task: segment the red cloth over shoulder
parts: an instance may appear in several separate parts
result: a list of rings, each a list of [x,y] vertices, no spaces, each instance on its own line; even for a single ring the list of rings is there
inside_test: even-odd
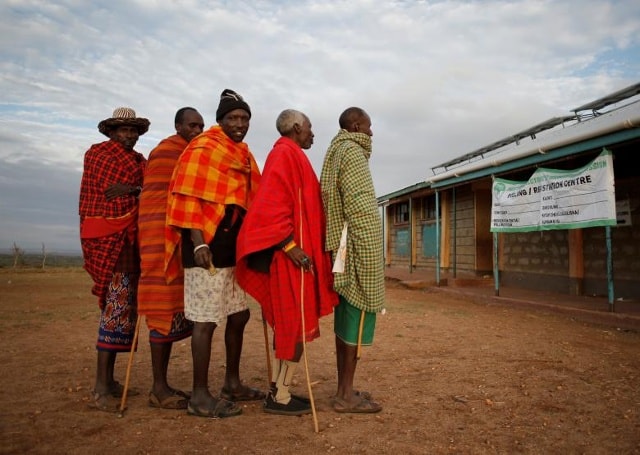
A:
[[[259,188],[252,204],[249,208],[238,237],[236,275],[239,284],[260,303],[265,319],[274,328],[276,356],[281,359],[293,359],[296,344],[302,341],[302,304],[304,304],[305,340],[310,341],[319,336],[319,318],[332,312],[339,299],[333,288],[330,254],[324,250],[325,230],[325,220],[318,179],[308,158],[299,146],[289,138],[282,137],[274,145],[266,160]],[[248,268],[248,258],[251,254],[272,248],[292,234],[295,241],[310,257],[314,264],[315,274],[302,272],[281,250],[275,250],[268,274]]]

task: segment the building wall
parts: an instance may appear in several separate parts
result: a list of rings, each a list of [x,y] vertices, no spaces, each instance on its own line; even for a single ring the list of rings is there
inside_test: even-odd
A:
[[[477,234],[478,226],[476,200],[476,195],[471,184],[452,190],[441,191],[440,198],[442,216],[440,228],[441,257],[440,262],[441,270],[446,273],[469,275],[487,274],[487,266],[477,271]],[[393,201],[386,207],[387,232],[386,265],[394,267],[410,267],[410,258],[415,269],[436,270],[437,257],[423,255],[423,228],[427,226],[432,227],[436,224],[434,220],[421,219],[421,206],[419,202],[425,193],[413,195],[412,208],[412,222],[394,222],[394,208],[396,204],[407,203],[410,196]],[[410,251],[405,242],[412,239],[413,251]],[[485,252],[489,256],[484,262],[491,261],[491,249]]]
[[[549,231],[514,233],[499,233],[500,277],[500,284],[506,286],[515,286],[530,289],[544,289],[557,292],[568,292],[570,283],[568,274],[569,262],[568,230],[553,230]]]
[[[607,254],[606,227],[570,230],[554,230],[519,233],[502,233],[498,235],[498,262],[500,286],[511,286],[537,290],[583,295],[608,295]],[[450,277],[486,275],[493,266],[492,235],[489,222],[491,207],[487,202],[487,182],[481,179],[451,188],[438,190],[442,201],[441,271]],[[640,176],[635,160],[640,142],[636,141],[610,146],[614,153],[614,168],[616,200],[624,203],[625,210],[619,210],[617,227],[610,227],[614,298],[640,299]],[[426,222],[418,218],[419,204],[413,204],[413,224],[388,224],[388,238],[392,245],[386,264],[393,267],[409,267],[410,257],[414,258],[413,266],[418,269],[436,270],[435,258],[425,258],[422,253],[422,227]],[[595,148],[591,153],[569,158],[553,163],[553,167],[571,170],[584,165],[601,150]],[[408,230],[404,238],[413,238],[413,250],[402,256],[394,255],[393,243],[398,230]],[[526,180],[531,173],[531,168],[523,168],[503,177],[515,180]],[[424,197],[424,190],[422,194],[405,195],[404,199]]]
[[[640,298],[640,179],[629,179],[616,182],[616,197],[618,201],[627,201],[630,208],[630,218],[625,218],[630,224],[621,224],[619,219],[619,225],[611,228],[611,246],[615,296],[621,298]],[[588,295],[607,295],[606,275],[607,271],[607,255],[606,232],[604,228],[592,228],[584,230],[584,258],[585,280],[584,292]]]
[[[450,256],[449,260],[450,264],[451,272],[475,273],[475,262],[476,264],[475,251],[476,246],[475,239],[475,215],[474,194],[470,185],[465,185],[455,189],[455,212],[452,210],[449,221],[450,237],[450,241],[453,242],[453,247],[450,251]]]
[[[607,248],[606,227],[595,227],[582,229],[581,235],[582,241],[577,245],[570,247],[569,231],[565,230],[500,234],[500,280],[502,285],[569,293],[604,296],[608,296]],[[628,165],[621,154],[616,160],[616,175],[624,176],[615,180],[616,201],[623,201],[630,210],[625,215],[623,224],[619,215],[619,225],[610,228],[611,236],[610,240],[613,271],[613,286],[614,298],[640,299],[640,177],[629,176]],[[571,277],[570,266],[571,259],[581,265]]]
[[[433,239],[425,239],[423,235],[425,228],[435,229],[435,221],[418,220],[416,224],[416,230],[415,234],[416,244],[415,259],[414,263],[416,267],[426,267],[431,268],[436,266],[436,256],[432,255],[426,256],[424,253],[424,246],[425,242],[431,243]],[[435,248],[435,244],[429,245]]]
[[[392,216],[388,216],[389,221],[388,225],[389,233],[387,242],[386,261],[387,265],[398,267],[409,267],[409,265],[411,254],[402,243],[409,235],[409,227],[408,223],[394,223]],[[388,209],[392,209],[394,205],[390,205]]]
[[[490,274],[493,269],[493,235],[491,231],[492,195],[491,188],[492,183],[490,179],[485,179],[478,182],[474,182],[473,186],[475,211],[474,217],[475,229],[474,233],[475,247],[475,265],[474,270],[479,274]]]
[[[413,267],[420,268],[435,268],[437,258],[436,254],[424,254],[424,249],[436,251],[435,238],[424,239],[423,235],[425,228],[435,229],[436,223],[434,219],[426,219],[424,215],[423,201],[425,197],[434,197],[432,192],[422,192],[411,195],[411,215],[410,220],[397,222],[395,215],[395,207],[400,204],[409,204],[409,195],[394,201],[386,207],[385,217],[387,229],[385,257],[385,262],[388,266],[409,268],[410,260]],[[424,242],[430,243],[425,246]]]

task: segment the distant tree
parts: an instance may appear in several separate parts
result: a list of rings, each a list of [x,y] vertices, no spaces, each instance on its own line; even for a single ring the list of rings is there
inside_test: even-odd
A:
[[[44,241],[43,243],[42,241],[42,269],[44,269],[47,256],[47,254]]]
[[[14,241],[13,248],[13,252],[14,262],[13,266],[15,269],[18,265],[18,264],[23,262],[24,250],[18,247],[16,243]]]

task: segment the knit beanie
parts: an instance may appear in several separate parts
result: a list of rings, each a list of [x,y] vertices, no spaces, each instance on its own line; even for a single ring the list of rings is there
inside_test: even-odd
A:
[[[244,100],[241,96],[234,91],[230,89],[225,89],[221,94],[220,98],[220,102],[218,108],[216,112],[216,121],[220,122],[227,113],[236,109],[242,109],[246,111],[251,118],[251,111],[248,104]]]

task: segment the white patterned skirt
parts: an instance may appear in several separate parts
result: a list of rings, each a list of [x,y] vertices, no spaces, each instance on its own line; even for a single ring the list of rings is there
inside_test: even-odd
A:
[[[208,270],[198,267],[184,269],[184,312],[187,319],[196,322],[212,322],[219,324],[226,322],[227,316],[248,309],[246,293],[241,288],[235,279],[235,267],[219,268],[215,275],[211,275]]]

